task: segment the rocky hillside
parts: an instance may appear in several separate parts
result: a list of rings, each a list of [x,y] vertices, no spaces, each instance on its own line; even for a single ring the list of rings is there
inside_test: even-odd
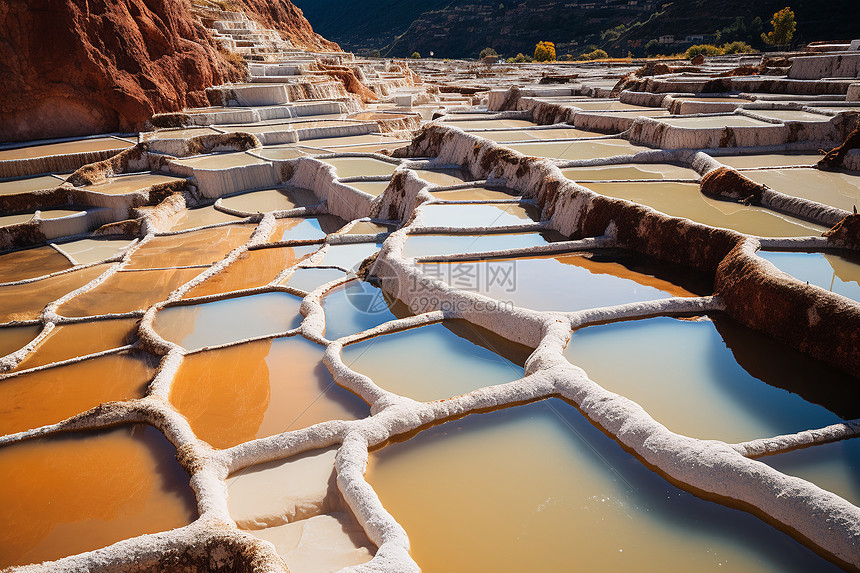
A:
[[[245,73],[244,61],[220,49],[193,13],[187,0],[30,0],[0,3],[0,79],[5,94],[0,99],[0,142],[27,140],[137,130],[153,113],[178,110],[188,106],[207,105],[204,88],[228,81],[243,80]],[[290,0],[231,0],[230,8],[244,10],[264,25],[279,28],[288,39],[301,46],[321,50],[338,49],[337,45],[318,36]]]
[[[717,40],[717,32],[730,28],[720,41],[742,40],[758,44],[762,24],[766,29],[772,13],[788,5],[796,11],[798,26],[796,45],[819,40],[845,40],[860,35],[856,22],[860,11],[855,0],[833,0],[825,6],[818,0],[722,0],[676,0],[672,2],[653,0],[331,0],[295,0],[318,30],[348,49],[370,53],[377,49],[382,55],[407,56],[416,51],[426,57],[432,50],[436,57],[475,57],[483,47],[492,47],[507,57],[520,52],[531,54],[537,41],[546,40],[556,42],[559,56],[569,54],[575,56],[598,47],[605,49],[615,56],[626,56],[629,49],[636,55],[645,55],[645,44],[671,34],[678,41],[662,45],[662,53],[685,49],[691,44]]]

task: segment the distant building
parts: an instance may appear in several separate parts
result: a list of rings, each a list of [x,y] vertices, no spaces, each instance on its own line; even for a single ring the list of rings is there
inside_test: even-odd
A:
[[[658,38],[658,43],[663,45],[675,43],[675,39],[674,35],[663,35]]]

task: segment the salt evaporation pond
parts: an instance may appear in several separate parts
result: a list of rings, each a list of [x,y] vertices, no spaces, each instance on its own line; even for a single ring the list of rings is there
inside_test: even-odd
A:
[[[503,355],[519,355],[522,359],[529,354],[519,346],[461,320],[425,326],[374,338],[346,346],[342,351],[342,358],[347,367],[368,376],[383,389],[421,401],[439,400],[463,394],[484,387],[513,381],[523,377],[523,368],[487,348],[492,348]],[[458,329],[458,333],[472,340],[457,335],[445,325]],[[515,352],[507,353],[508,348],[516,348]]]
[[[93,138],[34,146],[21,147],[12,149],[0,150],[0,161],[28,159],[51,156],[115,150],[119,151],[133,146],[132,142],[110,137]]]
[[[359,243],[328,245],[325,255],[320,265],[338,267],[348,271],[357,271],[361,264],[365,259],[378,251],[381,247],[382,243],[367,242],[369,243]]]
[[[507,233],[503,234],[477,235],[451,235],[421,234],[409,235],[402,254],[406,257],[419,257],[435,255],[443,255],[473,253],[546,245],[549,241],[546,234],[538,233]]]
[[[370,181],[350,182],[348,185],[375,197],[381,195],[388,186],[390,182],[386,180],[387,181]]]
[[[25,284],[0,287],[0,321],[5,322],[16,320],[30,320],[38,318],[46,305],[85,285],[108,269],[109,265],[95,265],[95,266]]]
[[[177,269],[130,271],[120,271],[113,274],[99,284],[83,293],[79,294],[58,308],[58,314],[68,317],[83,317],[114,313],[120,313],[144,310],[155,303],[165,300],[169,294],[201,273],[203,269],[197,268],[183,268]]]
[[[308,206],[320,203],[314,193],[308,190],[295,188],[284,188],[282,189],[269,189],[249,192],[222,198],[221,205],[226,208],[249,213],[262,213],[293,209],[297,207]]]
[[[65,324],[56,326],[14,370],[22,370],[32,368],[112,349],[131,344],[136,337],[138,319],[130,318]]]
[[[246,251],[226,268],[188,291],[183,298],[189,298],[226,293],[241,290],[265,286],[271,283],[284,269],[292,266],[318,250],[319,245],[308,245],[306,246],[267,248]]]
[[[246,152],[235,152],[231,153],[218,153],[193,157],[185,159],[175,159],[173,161],[181,165],[197,169],[208,169],[213,170],[261,164],[267,163],[266,162]]]
[[[752,127],[769,127],[775,125],[766,122],[745,116],[736,114],[728,114],[730,115],[708,116],[672,116],[659,118],[659,121],[664,122],[677,127],[692,128],[722,128],[729,127],[733,128]]]
[[[229,511],[236,524],[251,534],[272,543],[293,573],[309,573],[321,571],[337,571],[344,567],[365,563],[371,559],[376,550],[340,496],[334,483],[336,448],[328,448],[294,456],[288,459],[254,465],[234,473],[226,480],[229,491]],[[282,483],[290,483],[289,491],[284,490]]]
[[[246,243],[256,228],[254,224],[240,224],[200,230],[177,235],[157,236],[142,244],[131,256],[126,269],[145,269],[175,267],[198,265],[208,265],[218,261],[235,248]]]
[[[5,435],[56,423],[106,402],[124,400],[143,397],[157,365],[155,358],[141,351],[121,354],[112,354],[49,369],[23,373],[2,381],[0,387],[0,434]]]
[[[376,159],[364,157],[341,157],[337,158],[327,158],[322,161],[334,167],[338,178],[343,178],[359,176],[385,176],[393,174],[397,167],[397,163],[390,163]]]
[[[798,279],[852,299],[860,302],[860,266],[855,257],[853,259],[833,253],[782,252],[770,251],[758,251],[758,256],[773,263],[779,269]]]
[[[367,330],[385,322],[398,318],[390,308],[391,304],[382,290],[371,285],[364,281],[356,280],[335,288],[328,292],[322,300],[322,304],[326,320],[325,335],[328,339],[332,340]]]
[[[701,194],[698,183],[657,182],[595,183],[585,182],[584,186],[599,194],[631,201],[649,206],[670,216],[682,217],[711,226],[725,228],[756,236],[777,237],[819,236],[828,228],[755,206],[748,206],[738,203],[713,199]]]
[[[96,549],[143,534],[165,531],[186,525],[197,517],[196,502],[188,482],[188,475],[176,461],[176,450],[157,429],[142,425],[126,425],[115,429],[92,432],[76,432],[31,440],[6,446],[0,450],[0,475],[4,476],[0,494],[0,567],[42,562]]]
[[[852,174],[841,172],[822,171],[814,168],[790,169],[747,170],[741,173],[756,182],[764,184],[776,191],[792,196],[804,198],[851,212],[855,206],[860,206],[860,174]]]
[[[305,268],[298,268],[283,284],[306,292],[310,292],[322,285],[334,280],[345,278],[349,275],[343,270],[331,268],[318,268],[309,267]]]
[[[50,246],[42,246],[11,252],[0,256],[0,282],[5,283],[40,277],[71,268],[71,264],[66,257]]]
[[[627,155],[649,150],[650,148],[633,144],[624,139],[607,139],[601,140],[566,141],[556,142],[522,143],[507,145],[506,147],[517,151],[527,156],[540,157],[555,159],[572,160],[606,158],[621,155]]]
[[[444,121],[442,125],[449,125],[457,127],[464,130],[508,128],[519,128],[536,126],[537,124],[529,120],[511,119],[489,119],[459,120],[452,120]]]
[[[88,191],[113,195],[117,195],[136,192],[146,189],[154,185],[158,185],[177,182],[184,181],[184,178],[153,172],[125,175],[109,178],[104,182],[98,184],[82,187]]]
[[[457,288],[489,296],[499,301],[520,307],[543,311],[572,311],[680,296],[689,297],[695,294],[668,280],[654,276],[666,272],[657,264],[643,264],[626,253],[602,254],[598,252],[590,255],[574,254],[522,257],[451,263],[420,263],[419,267],[425,275],[445,282]]]
[[[785,152],[781,153],[772,153],[737,155],[713,156],[716,160],[725,165],[738,169],[742,169],[764,167],[787,166],[800,165],[812,165],[818,162],[823,156],[820,154],[805,152]]]
[[[529,204],[508,203],[510,204],[496,204],[430,205],[423,206],[420,211],[419,219],[421,226],[430,227],[470,228],[485,227],[503,227],[517,225],[532,224],[540,219],[539,209]]]
[[[587,327],[574,332],[564,354],[570,362],[584,369],[590,378],[608,390],[621,394],[637,402],[656,420],[674,432],[701,439],[717,439],[731,443],[795,432],[837,423],[842,419],[827,407],[805,400],[798,392],[823,401],[831,408],[846,408],[848,412],[857,411],[857,398],[849,405],[832,396],[820,396],[807,388],[811,381],[828,377],[828,385],[849,388],[852,380],[849,376],[722,318],[718,324],[710,320],[691,321],[663,317]],[[623,355],[625,360],[613,359]]]
[[[170,227],[170,231],[179,231],[192,229],[200,227],[222,223],[233,223],[240,220],[234,216],[215,209],[213,205],[194,209],[185,209],[170,219],[174,222]]]
[[[273,292],[241,297],[231,298],[201,304],[176,306],[163,309],[157,314],[154,325],[156,331],[165,339],[180,345],[190,351],[209,346],[215,346],[250,338],[281,333],[297,327],[301,322],[299,311],[301,300],[287,293]]]
[[[216,448],[226,448],[249,440],[309,426],[321,422],[339,419],[356,419],[368,415],[367,405],[352,393],[336,385],[322,362],[324,348],[299,336],[278,339],[255,341],[220,349],[195,353],[184,358],[170,393],[170,401],[188,420],[196,435]],[[277,309],[269,309],[274,313],[282,312]]]
[[[860,504],[860,439],[852,439],[818,445],[785,453],[759,458],[760,461],[784,473],[808,480],[820,487],[834,493],[856,505]]]
[[[72,257],[79,264],[89,264],[103,261],[118,255],[119,251],[130,245],[132,241],[128,239],[114,239],[99,238],[95,239],[82,239],[74,241],[66,242],[56,245],[61,250]]]
[[[431,194],[436,200],[453,201],[492,201],[499,200],[510,201],[518,198],[518,193],[512,190],[497,188],[490,188],[483,186],[476,186],[459,189],[446,190],[431,192]]]
[[[684,572],[709,570],[750,571],[834,571],[839,570],[782,533],[749,514],[703,500],[672,486],[589,423],[576,409],[556,398],[533,404],[472,416],[430,428],[402,443],[394,443],[370,454],[367,477],[385,507],[409,533],[410,553],[424,571],[570,571],[573,566],[588,571],[624,571],[651,570]]]
[[[434,185],[445,186],[458,185],[474,179],[465,170],[458,168],[452,168],[448,169],[422,169],[414,170],[418,177]]]
[[[598,181],[602,180],[609,181],[632,180],[673,179],[699,179],[699,174],[692,168],[663,163],[644,163],[640,164],[622,164],[566,168],[561,170],[563,175],[567,178],[576,181]]]
[[[0,329],[0,356],[5,356],[20,349],[33,340],[42,330],[41,326],[34,325],[32,326],[7,326]]]
[[[43,175],[41,176],[17,179],[0,180],[0,195],[8,195],[36,191],[46,189],[53,189],[60,186],[64,181],[64,179],[50,175]]]
[[[556,128],[552,129],[528,130],[482,131],[470,132],[474,135],[497,142],[527,141],[534,140],[549,140],[558,139],[596,137],[606,135],[602,133],[571,128]]]

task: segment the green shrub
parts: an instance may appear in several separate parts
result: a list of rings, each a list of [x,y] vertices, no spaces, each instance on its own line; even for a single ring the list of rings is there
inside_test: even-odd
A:
[[[514,57],[507,59],[507,63],[525,63],[533,61],[532,58],[521,53],[519,53]]]
[[[479,59],[482,59],[486,57],[498,57],[499,55],[493,48],[487,47],[486,46],[479,54]]]
[[[701,45],[694,45],[687,49],[685,53],[686,58],[691,59],[697,55],[712,56],[722,55],[723,53],[722,49],[716,46],[709,44],[703,44]]]
[[[585,53],[578,57],[577,59],[581,61],[586,61],[602,59],[608,58],[609,56],[607,52],[601,49],[596,49],[590,52]]]
[[[728,43],[724,44],[721,48],[724,54],[750,53],[755,50],[748,44],[742,41],[735,41]]]
[[[421,59],[421,56],[419,52],[416,51],[411,54],[410,58],[415,59]]]

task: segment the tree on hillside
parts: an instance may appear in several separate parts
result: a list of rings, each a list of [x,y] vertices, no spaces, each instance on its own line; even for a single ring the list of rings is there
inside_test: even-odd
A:
[[[542,41],[536,45],[534,56],[534,61],[552,61],[556,60],[556,54],[554,42]]]
[[[411,54],[410,58],[415,59],[420,59],[421,57],[419,52],[416,51]]]
[[[795,14],[788,6],[773,15],[771,22],[774,30],[760,36],[766,44],[778,46],[788,46],[790,43],[796,30]]]
[[[479,59],[482,59],[486,57],[498,57],[498,53],[492,48],[488,47],[485,47],[479,54]]]

